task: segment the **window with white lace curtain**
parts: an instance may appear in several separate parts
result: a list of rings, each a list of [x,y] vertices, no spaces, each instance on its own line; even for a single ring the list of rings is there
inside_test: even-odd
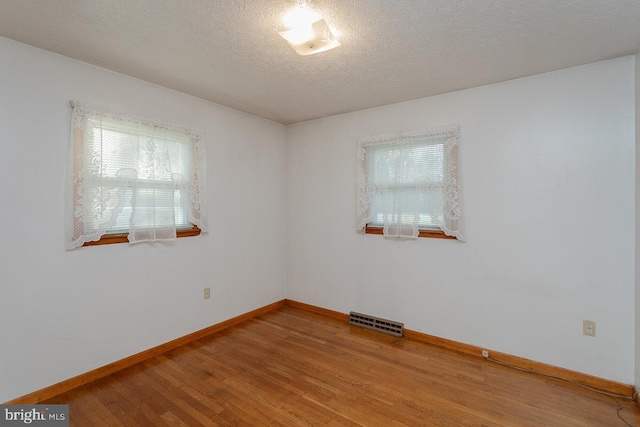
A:
[[[461,228],[462,223],[458,183],[458,126],[430,130],[368,137],[358,141],[357,158],[357,229],[363,232],[403,238],[434,237],[463,239]]]
[[[71,100],[72,113],[70,151],[66,185],[65,215],[66,247],[70,249],[89,244],[170,240],[207,231],[205,191],[206,175],[205,154],[202,133],[181,127],[121,113]]]

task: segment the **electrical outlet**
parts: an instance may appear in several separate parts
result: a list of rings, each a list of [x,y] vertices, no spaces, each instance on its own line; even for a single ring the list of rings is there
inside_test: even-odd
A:
[[[482,350],[482,357],[484,358],[488,358],[489,356],[489,352],[486,350]]]
[[[210,298],[210,288],[206,287],[208,288],[204,288],[204,299],[206,300]]]
[[[596,335],[596,322],[588,320],[583,320],[583,334],[587,336],[590,336],[595,337]]]

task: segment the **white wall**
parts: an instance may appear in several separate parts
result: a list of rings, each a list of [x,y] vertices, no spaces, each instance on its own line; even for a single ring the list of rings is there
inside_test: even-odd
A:
[[[285,298],[285,131],[284,126],[5,39],[0,37],[0,125],[1,145],[0,166],[2,239],[0,243],[0,403],[273,302]],[[65,251],[63,235],[63,188],[69,141],[70,99],[77,99],[204,130],[207,150],[210,234],[165,244],[111,245]],[[205,302],[202,297],[204,286],[211,286],[212,298]]]
[[[618,59],[444,95],[292,125],[287,130],[287,298],[345,312],[353,310],[405,322],[407,328],[632,384],[634,367],[634,57]],[[468,243],[426,238],[410,241],[393,241],[380,236],[355,233],[355,148],[358,137],[455,123],[461,124],[460,158]],[[582,319],[597,321],[597,338],[582,336]]]
[[[635,189],[636,204],[635,207],[635,239],[635,333],[635,383],[636,389],[640,390],[640,185],[636,184]],[[640,175],[640,53],[636,55],[635,66],[635,124],[636,156],[635,183]]]
[[[0,251],[0,402],[6,401],[285,297],[285,216],[287,220],[287,298],[344,311],[356,310],[403,321],[408,328],[625,382],[634,382],[634,287],[634,181],[633,56],[396,105],[289,126],[285,159],[284,126],[5,39],[0,37],[0,131],[3,154],[0,158],[1,205],[0,220],[5,226]],[[69,137],[70,99],[77,99],[202,129],[206,132],[211,233],[168,244],[115,245],[63,250],[63,188]],[[431,239],[399,242],[355,233],[355,143],[362,136],[449,124],[462,125],[461,155],[468,243]],[[640,382],[640,281],[636,280],[636,322],[635,385]],[[581,336],[581,319],[597,321],[597,338]],[[636,83],[636,126],[640,126],[640,94]],[[202,301],[202,287],[211,286],[212,300]],[[249,222],[258,225],[250,230],[238,225]]]

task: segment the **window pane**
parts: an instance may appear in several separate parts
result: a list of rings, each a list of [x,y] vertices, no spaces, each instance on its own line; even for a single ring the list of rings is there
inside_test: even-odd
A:
[[[369,182],[379,190],[373,195],[371,206],[372,216],[372,225],[382,226],[385,222],[385,211],[387,215],[386,222],[410,224],[417,220],[419,228],[430,229],[437,229],[443,220],[443,201],[442,188],[444,169],[443,150],[444,140],[432,140],[400,144],[373,145],[367,148],[367,173]]]
[[[443,142],[436,142],[430,141],[429,143],[395,144],[382,145],[369,147],[367,151],[367,171],[369,182],[378,185],[396,185],[411,184],[419,182],[442,182],[443,176]]]
[[[120,191],[124,191],[124,206],[116,218],[114,225],[109,229],[108,233],[123,233],[129,231],[134,191],[130,184],[136,179],[136,220],[137,228],[166,226],[175,223],[177,228],[186,228],[192,226],[187,220],[187,214],[181,206],[179,192],[175,190],[174,179],[189,180],[192,174],[193,163],[191,141],[187,136],[170,131],[160,132],[154,130],[153,134],[143,125],[133,125],[125,122],[111,121],[96,118],[88,120],[87,133],[89,137],[84,159],[90,175],[85,178],[91,191],[107,194],[113,200],[117,197]],[[85,219],[85,227],[97,229],[102,217]],[[104,200],[103,196],[94,200]],[[90,184],[94,181],[101,184]]]
[[[132,206],[131,202],[133,193],[132,188],[127,188],[125,196],[125,205],[120,213],[117,217],[115,224],[109,229],[108,233],[111,234],[125,233],[129,230],[131,214],[132,214]],[[175,222],[176,228],[189,228],[193,225],[188,222],[186,213],[180,204],[180,199],[179,190],[174,190],[174,203],[173,214],[175,217]],[[150,227],[154,225],[152,220],[150,220],[145,224]],[[144,227],[144,222],[141,226]],[[169,214],[166,211],[165,214]]]

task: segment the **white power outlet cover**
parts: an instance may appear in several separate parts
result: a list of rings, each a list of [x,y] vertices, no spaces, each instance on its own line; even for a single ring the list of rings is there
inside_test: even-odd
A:
[[[587,320],[583,320],[583,334],[587,336],[595,337],[596,335],[596,322],[594,321]]]

